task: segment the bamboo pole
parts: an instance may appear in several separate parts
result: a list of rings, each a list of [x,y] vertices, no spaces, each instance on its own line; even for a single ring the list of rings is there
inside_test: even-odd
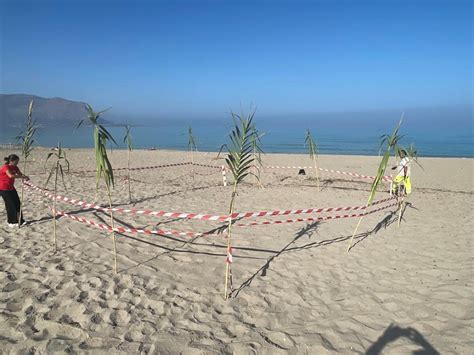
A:
[[[347,252],[349,252],[352,247],[352,243],[355,236],[362,221],[365,216],[365,214],[360,217],[355,229],[351,237],[348,248],[347,247]],[[370,196],[369,199],[366,204],[366,208],[370,206]]]
[[[237,182],[234,182],[234,186],[231,199],[229,210],[229,216],[227,234],[227,247],[226,251],[228,255],[231,248],[231,239],[232,217],[234,206],[237,187]],[[229,295],[228,294],[228,287],[229,277],[231,272],[231,268],[230,264],[227,260],[226,263],[225,276],[224,295],[224,299],[227,300]]]
[[[128,180],[128,187],[129,201],[130,205],[132,203],[131,190],[130,172],[130,151],[131,150],[127,149],[127,162]]]
[[[114,273],[117,274],[117,258],[116,241],[114,229],[114,221],[112,207],[111,194],[110,187],[107,183],[106,185],[108,194],[109,205],[110,211],[110,217],[112,232],[113,245],[114,257]]]
[[[22,228],[21,227],[22,220],[23,216],[23,212],[24,194],[24,182],[22,178],[21,191],[21,197],[20,210],[19,210],[17,219],[18,221],[18,229]],[[25,164],[23,172],[23,175],[26,175],[26,172],[27,162],[25,157]]]
[[[59,162],[56,163],[55,179],[54,190],[53,209],[53,232],[54,252],[58,251],[57,250],[57,239],[56,220],[56,206],[57,188],[58,172],[59,166]]]
[[[352,245],[353,239],[358,230],[359,227],[364,217],[365,216],[361,216],[359,219],[359,220],[355,229],[352,236],[351,237],[348,248],[347,247],[347,252],[349,252],[352,247]]]
[[[194,158],[193,149],[191,146],[191,154],[192,170],[192,180],[193,186],[194,188],[195,178],[195,171]]]
[[[318,193],[320,190],[320,184],[318,168],[316,159],[314,159],[314,167],[316,175],[317,185]]]

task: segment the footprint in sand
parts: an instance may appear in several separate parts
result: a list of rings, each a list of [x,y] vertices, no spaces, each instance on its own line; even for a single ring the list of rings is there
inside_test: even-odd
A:
[[[3,287],[2,292],[11,292],[16,290],[20,288],[20,287],[21,286],[14,282],[10,282],[12,283],[9,283],[5,286]]]
[[[111,313],[110,318],[111,321],[113,325],[120,326],[125,326],[129,323],[130,319],[130,316],[126,310],[120,309],[121,310],[116,310]]]

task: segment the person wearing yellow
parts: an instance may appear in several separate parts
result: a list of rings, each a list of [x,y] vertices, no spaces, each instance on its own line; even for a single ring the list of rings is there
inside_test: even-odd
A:
[[[398,194],[401,190],[402,185],[404,190],[407,195],[411,193],[412,187],[410,176],[411,175],[410,160],[407,155],[406,151],[401,148],[398,152],[400,159],[400,161],[397,166],[392,167],[392,171],[393,170],[397,169],[397,174],[393,181],[392,192]]]

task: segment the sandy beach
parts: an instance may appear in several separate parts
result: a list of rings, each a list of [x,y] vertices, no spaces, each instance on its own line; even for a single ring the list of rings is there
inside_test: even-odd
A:
[[[226,255],[225,233],[218,233],[225,224],[219,221],[184,219],[115,212],[117,226],[155,230],[160,229],[197,232],[215,232],[204,236],[158,235],[142,233],[117,233],[118,275],[113,272],[113,246],[110,233],[65,217],[58,219],[58,252],[52,250],[51,200],[34,190],[25,191],[24,217],[32,223],[18,230],[7,227],[4,206],[0,211],[0,338],[1,354],[66,352],[95,354],[110,353],[210,354],[215,353],[256,354],[354,354],[471,354],[474,350],[473,320],[474,315],[472,234],[474,230],[473,159],[449,158],[419,158],[422,168],[412,165],[413,192],[410,196],[399,228],[397,224],[396,206],[365,216],[350,252],[345,252],[358,218],[235,227],[233,241],[233,293],[229,300],[222,299]],[[199,166],[181,165],[171,167],[135,170],[131,174],[133,204],[129,203],[125,169],[117,171],[112,201],[116,208],[227,215],[232,186],[223,187],[221,170]],[[327,172],[320,172],[321,190],[317,189],[314,171],[306,168],[306,175],[298,175],[298,169],[264,169],[261,173],[262,189],[251,178],[239,189],[236,205],[237,212],[248,212],[365,205],[370,189],[370,180]],[[60,195],[94,203],[95,180],[93,151],[85,149],[66,150],[72,173],[66,176],[66,188],[60,186]],[[320,155],[318,163],[321,168],[375,175],[380,157]],[[132,152],[132,168],[191,161],[187,152],[138,150]],[[60,202],[57,208],[74,216],[101,223],[109,224],[108,213]],[[266,154],[263,158],[265,166],[307,166],[312,164],[307,155]],[[49,149],[34,150],[32,164],[27,168],[33,184],[43,187],[47,176],[44,172],[44,161]],[[315,217],[316,213],[243,219],[236,224]],[[109,154],[114,168],[126,167],[126,151],[114,150]],[[193,159],[205,165],[221,165],[213,153],[198,152]],[[103,186],[95,202],[107,206],[107,196]],[[386,198],[388,189],[386,184],[376,199]],[[2,157],[11,151],[1,150]]]

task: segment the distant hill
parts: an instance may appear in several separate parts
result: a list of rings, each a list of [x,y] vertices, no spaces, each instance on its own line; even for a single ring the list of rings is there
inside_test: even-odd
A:
[[[28,110],[28,106],[31,100],[34,100],[33,116],[38,125],[47,126],[72,126],[77,124],[79,120],[85,117],[87,113],[84,102],[72,101],[57,97],[53,98],[44,98],[32,95],[22,94],[0,94],[0,121],[2,126],[11,127],[19,127],[23,125],[26,119]],[[101,122],[105,124],[111,124],[106,119]]]

